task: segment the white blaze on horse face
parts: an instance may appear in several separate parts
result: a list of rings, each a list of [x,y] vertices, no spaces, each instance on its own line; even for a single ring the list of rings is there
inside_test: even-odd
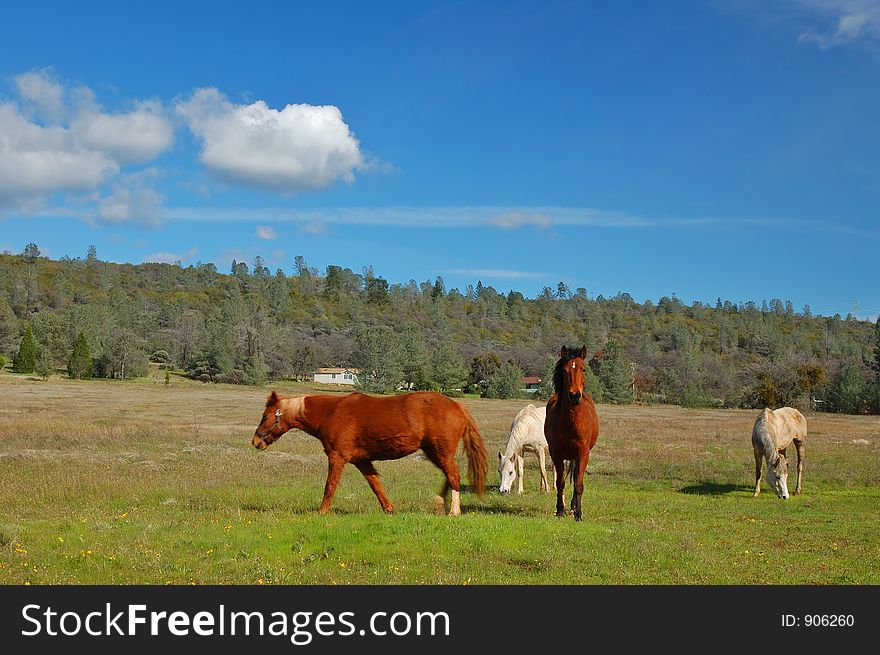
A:
[[[779,498],[786,499],[789,497],[787,485],[787,462],[784,457],[779,456],[773,463],[768,463],[767,470],[767,482],[776,493]]]
[[[516,476],[514,461],[514,457],[506,458],[501,456],[499,463],[499,470],[500,482],[499,491],[502,493],[509,493]]]

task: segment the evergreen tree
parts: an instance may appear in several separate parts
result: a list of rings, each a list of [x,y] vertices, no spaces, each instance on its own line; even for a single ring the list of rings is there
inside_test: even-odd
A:
[[[851,414],[860,414],[868,402],[868,386],[862,377],[856,365],[850,362],[846,362],[842,365],[833,379],[829,390],[830,410]]]
[[[84,333],[80,330],[67,364],[69,377],[75,379],[89,379],[93,377],[94,372],[92,359],[87,340]]]
[[[603,400],[615,404],[627,404],[633,402],[633,373],[631,364],[625,356],[619,343],[613,339],[606,343],[604,350],[604,357],[600,360],[598,376],[603,388]]]
[[[47,380],[54,369],[54,368],[51,358],[45,349],[42,349],[38,352],[34,368],[34,372],[43,380]]]
[[[485,392],[484,397],[491,398],[519,398],[524,395],[523,388],[523,373],[521,369],[512,362],[508,361],[502,365],[499,371],[493,378]]]
[[[399,345],[392,330],[385,326],[364,326],[358,332],[355,338],[355,349],[352,359],[355,367],[361,369],[358,378],[358,386],[366,391],[378,393],[387,393],[395,390],[403,382],[403,374],[400,368],[399,355]]]
[[[400,337],[400,361],[403,378],[404,388],[408,390],[419,389],[427,389],[429,381],[429,359],[424,330],[416,324],[409,324]]]
[[[440,342],[431,354],[431,378],[442,391],[449,391],[463,387],[467,380],[468,373],[467,368],[455,344],[449,341],[445,340]]]
[[[33,373],[36,365],[37,349],[30,325],[28,326],[20,343],[18,352],[13,361],[13,371],[17,373]]]

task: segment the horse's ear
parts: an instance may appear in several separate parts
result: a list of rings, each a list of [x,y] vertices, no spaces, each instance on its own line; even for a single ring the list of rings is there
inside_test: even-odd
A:
[[[587,346],[583,345],[579,356],[580,356],[581,359],[586,359],[587,351],[586,347]]]
[[[567,350],[566,346],[563,345],[561,348],[560,355],[560,357],[565,358],[567,354]]]
[[[500,462],[503,458],[503,454],[500,450],[498,453],[499,460]]]
[[[266,403],[266,407],[268,408],[274,405],[278,402],[278,395],[274,389],[269,396]]]

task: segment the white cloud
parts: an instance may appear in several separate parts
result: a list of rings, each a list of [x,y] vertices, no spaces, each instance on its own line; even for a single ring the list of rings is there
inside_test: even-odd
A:
[[[59,126],[44,127],[31,122],[24,118],[12,103],[0,104],[0,206],[9,205],[21,207],[36,203],[44,196],[59,191],[80,191],[92,189],[119,170],[119,164],[105,153],[84,148],[75,141],[68,130]]]
[[[215,88],[202,88],[195,91],[191,99],[177,104],[176,109],[202,144],[201,161],[216,178],[230,184],[253,187],[284,193],[316,190],[326,187],[339,180],[353,181],[355,171],[364,164],[359,145],[336,106],[317,106],[304,104],[288,105],[279,111],[260,100],[248,105],[233,104]]]
[[[552,223],[552,219],[547,215],[516,211],[511,211],[499,215],[489,220],[489,222],[494,225],[503,229],[513,229],[528,225],[533,225],[537,227],[544,228],[550,227]]]
[[[173,129],[169,121],[157,111],[155,106],[145,105],[129,113],[113,115],[96,112],[81,113],[71,124],[70,128],[77,142],[86,148],[106,153],[121,164],[136,163],[144,163],[152,160],[170,148],[173,142]]]
[[[784,6],[799,20],[807,22],[809,26],[800,34],[798,41],[802,43],[813,43],[823,49],[848,44],[880,41],[880,0],[795,0]]]
[[[115,188],[112,194],[98,202],[98,217],[102,222],[115,223],[127,223],[131,222],[154,226],[160,222],[162,197],[158,192],[151,188],[128,188],[120,186]]]
[[[64,88],[52,79],[50,69],[39,72],[33,72],[22,74],[14,78],[19,95],[23,101],[26,108],[39,118],[50,123],[59,123],[67,116],[67,109],[64,102]]]
[[[106,113],[96,104],[91,90],[80,88],[71,93],[51,78],[51,70],[22,74],[15,79],[19,100],[0,103],[0,207],[12,207],[31,212],[39,207],[47,197],[57,192],[93,192],[120,172],[124,164],[149,162],[171,146],[173,129],[157,104],[143,103],[132,111],[114,114]],[[108,208],[106,212],[118,217],[120,213]]]
[[[178,262],[178,261],[183,262],[190,260],[198,254],[198,249],[194,247],[187,250],[184,254],[179,254],[171,252],[157,252],[146,256],[143,260],[144,263],[165,263],[172,264]]]
[[[301,225],[306,231],[316,232],[331,224],[340,224],[437,228],[486,227],[511,229],[527,225],[539,225],[543,227],[569,225],[628,228],[655,225],[656,221],[624,213],[577,207],[506,207],[484,206],[410,207],[347,207],[298,210],[271,208],[246,208],[224,207],[213,208],[187,207],[168,208],[164,215],[171,220],[187,220],[285,222]]]
[[[268,240],[274,240],[278,238],[278,233],[273,227],[269,226],[258,226],[256,232],[256,236],[261,239]]]

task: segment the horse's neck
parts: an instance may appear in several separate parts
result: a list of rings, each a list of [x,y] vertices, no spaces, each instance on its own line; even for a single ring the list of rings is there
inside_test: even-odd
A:
[[[323,417],[327,414],[326,401],[337,401],[338,399],[332,397],[320,395],[309,395],[301,397],[301,404],[297,409],[296,415],[291,422],[295,427],[307,433],[317,437],[319,434]]]
[[[522,449],[522,440],[519,436],[519,431],[514,431],[508,440],[503,456],[506,459],[512,458],[515,454],[519,454]]]

